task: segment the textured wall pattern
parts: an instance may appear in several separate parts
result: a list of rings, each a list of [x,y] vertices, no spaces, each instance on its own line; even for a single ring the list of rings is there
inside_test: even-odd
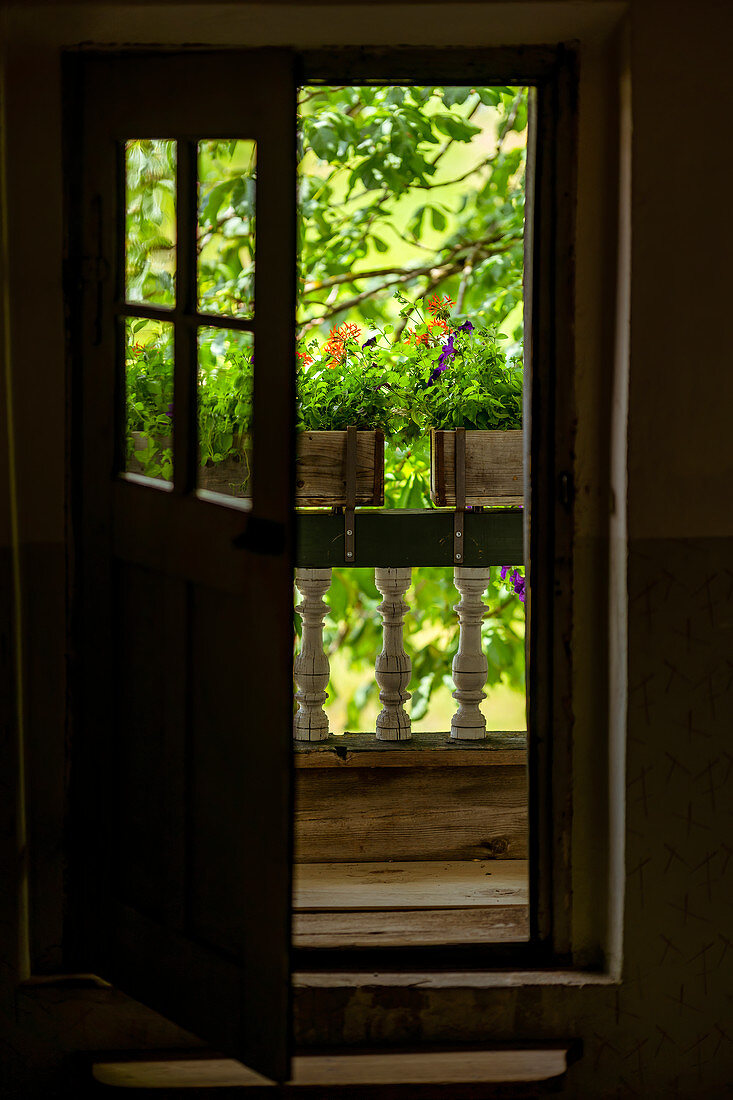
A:
[[[733,1094],[733,804],[730,784],[733,760],[733,542],[712,540],[653,540],[636,545],[629,559],[629,705],[627,773],[627,890],[625,982],[616,998],[611,1019],[594,1026],[587,1051],[599,1071],[606,1066],[618,1079],[618,1095],[643,1095],[663,1077],[667,1097]]]

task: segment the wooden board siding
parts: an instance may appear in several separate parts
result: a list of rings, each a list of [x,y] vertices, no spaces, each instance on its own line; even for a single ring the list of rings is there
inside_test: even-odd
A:
[[[504,431],[488,431],[468,430],[465,434],[466,449],[465,466],[465,502],[470,505],[522,505],[524,500],[523,467],[523,434],[522,430]],[[456,506],[455,431],[433,430],[431,434],[431,499],[440,506]]]
[[[527,792],[526,769],[522,764],[446,767],[386,766],[309,767],[296,769],[296,802],[295,819],[296,861],[306,863],[405,860],[519,859],[527,858]]]

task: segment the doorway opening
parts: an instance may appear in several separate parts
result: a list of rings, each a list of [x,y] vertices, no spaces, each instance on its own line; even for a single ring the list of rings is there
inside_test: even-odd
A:
[[[513,86],[384,85],[307,84],[299,88],[299,133],[296,500],[298,523],[294,744],[296,785],[294,903],[294,945],[327,948],[494,943],[528,940],[528,903],[522,431],[525,214],[528,88]]]

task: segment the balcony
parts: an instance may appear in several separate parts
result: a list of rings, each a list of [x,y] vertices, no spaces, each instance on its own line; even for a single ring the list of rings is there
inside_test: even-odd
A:
[[[522,561],[522,514],[516,510],[468,511],[463,518],[462,566],[453,566],[459,643],[453,667],[455,709],[449,730],[427,733],[413,731],[407,706],[411,667],[404,647],[407,602],[414,567],[452,565],[455,548],[455,512],[438,510],[414,512],[356,512],[353,532],[355,565],[374,567],[374,582],[381,596],[382,649],[373,656],[380,707],[373,732],[333,734],[324,707],[331,669],[322,636],[333,567],[344,565],[346,539],[343,514],[300,514],[295,585],[302,598],[295,610],[302,620],[302,638],[295,661],[296,702],[293,729],[296,786],[294,924],[294,944],[303,947],[353,947],[514,942],[528,939],[526,732],[488,732],[479,705],[483,699],[488,664],[481,645],[481,622],[487,607],[483,601],[491,565]]]

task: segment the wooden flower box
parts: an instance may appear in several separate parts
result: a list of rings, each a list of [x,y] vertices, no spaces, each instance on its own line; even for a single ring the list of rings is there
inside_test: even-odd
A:
[[[299,432],[296,437],[296,479],[295,504],[299,507],[323,507],[344,506],[347,502],[347,431],[318,431],[314,432]],[[355,490],[355,505],[360,506],[384,506],[384,434],[380,431],[356,431]],[[199,488],[241,498],[250,495],[251,448],[248,441],[242,450],[241,457],[229,456],[224,462],[202,466],[199,471]],[[148,439],[142,432],[132,432],[135,452],[148,448]],[[128,463],[128,471],[144,474],[143,464],[133,456]],[[160,450],[171,446],[170,436],[156,440]]]
[[[347,504],[347,431],[315,431],[298,433],[296,437],[296,479],[295,502],[298,507],[343,506]],[[384,506],[384,436],[381,430],[358,430],[356,434],[355,479],[355,506]]]
[[[473,506],[521,505],[523,501],[523,430],[498,431],[465,430],[465,504]],[[431,429],[431,498],[437,506],[456,507],[456,430]]]

